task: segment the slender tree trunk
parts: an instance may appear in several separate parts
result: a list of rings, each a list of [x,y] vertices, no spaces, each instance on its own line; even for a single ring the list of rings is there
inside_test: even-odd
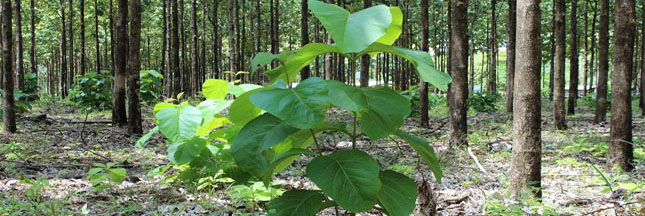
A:
[[[271,19],[271,51],[273,54],[277,54],[280,52],[279,41],[279,0],[271,0],[272,5],[271,6],[271,12],[272,10]],[[277,67],[277,61],[274,61],[273,67]]]
[[[80,66],[80,75],[84,75],[86,71],[86,66],[85,39],[85,0],[80,0],[80,17],[81,25],[80,23],[81,33],[80,37],[81,39],[81,47]]]
[[[162,1],[162,34],[161,63],[161,71],[164,75],[163,84],[164,92],[167,96],[170,88],[171,78],[167,72],[168,71],[166,68],[167,62],[167,56],[168,36],[167,38],[168,33],[168,29],[167,8],[167,1]]]
[[[11,0],[2,0],[2,45],[3,81],[3,86],[4,90],[3,95],[3,119],[4,131],[10,133],[15,133],[17,129],[16,125],[15,112],[14,84],[12,64],[11,60],[13,55],[12,44],[12,9]]]
[[[35,20],[35,7],[34,0],[30,0],[31,22],[31,51],[30,57],[31,71],[32,73],[37,75],[38,73],[38,68],[36,52],[36,47]]]
[[[67,82],[68,82],[68,87],[70,87],[70,89],[72,84],[73,84],[73,80],[76,74],[77,69],[76,68],[76,63],[74,45],[74,15],[73,4],[73,0],[69,0],[69,51],[69,58],[70,70]]]
[[[24,68],[24,50],[22,34],[22,24],[21,19],[22,21],[21,8],[21,0],[15,0],[16,9],[15,7],[16,13],[16,18],[15,16],[16,24],[16,46],[17,50],[16,67],[16,85],[17,83],[16,89],[20,91],[25,91]]]
[[[451,54],[450,70],[453,80],[450,87],[450,121],[451,125],[449,137],[449,142],[451,147],[458,146],[464,146],[468,145],[467,136],[467,105],[466,101],[468,96],[467,82],[468,70],[467,72],[468,60],[467,45],[468,23],[467,14],[468,0],[451,0],[451,23],[450,56]]]
[[[496,8],[496,0],[491,0],[491,6],[492,10],[491,11],[492,20],[491,29],[491,49],[490,58],[491,68],[488,79],[488,91],[493,94],[497,94],[497,58],[496,60],[497,52],[497,42],[496,38],[497,32],[496,27],[497,29]]]
[[[522,193],[530,191],[537,197],[541,197],[541,114],[541,101],[539,81],[540,77],[541,44],[540,35],[540,0],[523,0],[518,2],[517,7],[517,40],[516,49],[517,53],[516,58],[516,76],[514,77],[516,86],[523,86],[515,90],[514,101],[513,124],[513,141],[511,171],[511,192],[515,197],[519,197]]]
[[[235,51],[236,53],[235,44],[235,28],[234,23],[235,25],[234,16],[234,8],[235,0],[229,0],[228,3],[228,30],[229,30],[228,34],[229,56],[229,71],[236,71],[236,64],[235,55],[236,57]],[[234,78],[231,74],[228,78],[232,81]]]
[[[513,111],[513,97],[514,87],[513,82],[515,71],[515,47],[516,39],[515,41],[516,33],[516,0],[508,0],[509,7],[508,14],[507,33],[508,37],[507,54],[506,80],[507,109],[507,112],[512,113]]]
[[[595,72],[594,65],[596,62],[596,57],[595,53],[596,47],[596,38],[595,34],[596,30],[596,23],[598,10],[597,3],[598,5],[598,0],[594,0],[593,13],[592,12],[593,19],[592,17],[591,40],[591,49],[590,74],[590,79],[589,86],[590,84],[590,89],[594,87],[594,76]],[[592,90],[590,91],[594,91],[596,90]]]
[[[140,53],[141,27],[141,19],[142,9],[140,0],[129,0],[130,14],[130,22],[129,53],[127,60],[128,80],[128,101],[129,99],[128,108],[128,130],[130,134],[140,134],[143,132],[142,127],[139,87],[140,88],[139,72],[141,68]]]
[[[190,85],[191,87],[191,75],[190,66],[187,59],[188,55],[186,50],[187,50],[186,40],[185,21],[186,16],[185,15],[185,4],[184,0],[179,0],[179,28],[180,38],[181,60],[180,69],[182,76],[181,81],[183,93],[187,95],[192,95]]]
[[[552,8],[552,23],[551,21],[552,28],[552,32],[553,32],[550,37],[550,42],[551,46],[550,53],[550,64],[549,83],[549,100],[553,102],[554,92],[554,88],[555,66],[555,56],[556,46],[555,41],[556,23],[556,2],[554,2]]]
[[[428,105],[428,89],[429,91],[428,83],[421,80],[419,86],[420,84],[420,102],[419,100],[420,127],[427,128],[429,127],[429,118],[428,114],[429,110]],[[421,37],[422,42],[421,49],[426,52],[430,51],[429,50],[429,24],[428,13],[429,7],[428,0],[421,0],[421,21],[422,33]]]
[[[113,115],[112,120],[114,124],[118,124],[120,126],[127,124],[126,103],[126,79],[127,73],[126,69],[127,63],[128,39],[127,35],[128,29],[127,30],[128,7],[127,0],[117,0],[117,13],[118,13],[116,25],[116,31],[115,64],[115,86],[113,92]]]
[[[197,11],[198,9],[197,4],[197,0],[192,0],[191,11],[192,11],[191,28],[191,40],[192,62],[191,60],[192,66],[192,81],[190,87],[189,85],[191,94],[195,92],[195,86],[200,85],[198,84],[199,80],[199,70],[200,72],[199,65],[200,67],[199,60],[199,44],[197,16]]]
[[[98,12],[99,14],[98,7],[98,0],[95,0],[95,6],[94,4],[95,14],[95,29],[96,49],[96,72],[99,73],[100,73],[101,69],[101,59],[100,48],[99,31],[98,27],[100,24],[99,25]],[[165,2],[164,0],[164,4],[165,6]]]
[[[179,37],[178,26],[179,28],[178,7],[177,0],[171,0],[171,15],[172,23],[170,31],[171,37],[171,53],[170,58],[171,62],[170,71],[173,75],[173,81],[172,85],[173,89],[171,96],[176,97],[182,90],[181,78],[182,79],[180,68],[179,47]]]
[[[566,5],[565,0],[557,0],[555,16],[555,33],[556,37],[555,60],[554,95],[553,107],[555,127],[560,130],[567,129],[565,109],[565,72],[566,38],[565,23]]]
[[[583,60],[584,65],[583,70],[584,68],[583,77],[583,96],[587,96],[587,85],[589,69],[588,50],[589,50],[588,41],[588,3],[585,1],[583,2],[585,6],[583,15],[584,19],[584,51],[583,56],[584,62]]]
[[[642,113],[642,116],[645,116],[645,1],[641,1],[642,5],[641,8],[642,18],[641,22],[642,28],[641,26],[642,42],[641,51],[642,51],[641,55],[641,59],[640,90],[640,105]]]
[[[61,58],[60,65],[60,69],[59,73],[60,77],[59,83],[60,83],[61,98],[63,99],[67,97],[67,76],[68,72],[67,61],[67,44],[66,29],[65,4],[64,0],[60,0],[61,9],[60,7],[61,13],[61,20],[62,28],[61,33],[62,33],[61,37],[60,58]]]
[[[308,5],[307,0],[301,0],[301,47],[302,47],[309,43],[309,34],[308,27],[309,29],[308,18]],[[302,80],[304,80],[310,77],[310,68],[307,64],[300,72],[301,81]]]
[[[601,0],[601,6],[599,26],[599,39],[598,74],[597,101],[595,113],[594,123],[597,124],[606,120],[607,104],[608,106],[607,97],[608,66],[609,48],[609,0]]]
[[[109,3],[110,4],[109,9],[109,15],[110,35],[110,68],[111,74],[114,78],[115,76],[115,46],[114,27],[113,8],[113,0],[110,0]]]
[[[213,44],[214,60],[213,64],[214,72],[214,78],[220,78],[220,61],[221,63],[219,52],[218,53],[219,47],[219,28],[218,21],[219,23],[218,14],[218,10],[219,0],[213,0],[213,24],[212,22],[213,28]]]
[[[578,93],[578,81],[579,77],[578,70],[578,46],[577,23],[577,0],[571,0],[571,10],[570,39],[570,43],[569,47],[570,51],[570,71],[569,90],[568,103],[567,114],[571,115],[575,114],[575,110]]]
[[[611,114],[609,153],[608,164],[620,167],[623,171],[631,171],[634,167],[633,163],[632,128],[631,90],[631,76],[633,63],[634,47],[634,39],[636,26],[635,19],[635,1],[631,0],[616,0],[615,32],[620,32],[620,34],[615,34],[614,47],[614,59],[611,91],[612,89]]]
[[[360,65],[361,69],[359,82],[360,80],[360,87],[368,87],[369,85],[369,74],[370,60],[370,56],[366,54],[366,55],[361,56],[361,63]],[[364,0],[364,8],[368,8],[372,6],[372,0]],[[425,21],[422,20],[422,22],[427,22],[427,13],[426,16]],[[352,74],[352,78],[356,76]],[[425,86],[421,86],[422,88]]]

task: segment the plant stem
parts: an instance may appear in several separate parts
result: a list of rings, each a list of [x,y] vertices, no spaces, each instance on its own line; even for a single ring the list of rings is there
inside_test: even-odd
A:
[[[320,156],[322,156],[322,151],[316,137],[314,132],[313,129],[309,129],[310,132],[313,138],[317,149]]]
[[[336,203],[334,206],[335,211],[335,215],[338,216],[340,215],[339,211],[338,206]]]
[[[356,136],[357,121],[357,117],[356,113],[352,113],[354,114],[353,117],[354,117],[353,122],[353,127],[352,144],[352,149],[356,149],[356,142],[357,134]]]

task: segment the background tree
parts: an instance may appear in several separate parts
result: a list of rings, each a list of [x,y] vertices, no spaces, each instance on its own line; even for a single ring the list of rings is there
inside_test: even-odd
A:
[[[633,65],[634,45],[634,41],[636,26],[635,19],[635,1],[629,0],[616,0],[615,32],[621,32],[615,35],[614,50],[614,60],[612,78],[612,85],[611,118],[609,150],[609,163],[619,167],[625,171],[630,171],[634,168],[633,161],[632,130],[631,86],[631,76]]]
[[[170,33],[171,35],[171,57],[170,55],[171,64],[170,68],[173,76],[172,86],[173,91],[171,95],[173,97],[177,96],[181,91],[181,76],[179,64],[180,59],[179,58],[179,38],[178,25],[179,25],[177,0],[171,0],[171,18],[172,20]]]
[[[466,100],[468,96],[468,73],[467,68],[468,64],[467,41],[468,25],[467,14],[468,0],[451,0],[452,8],[451,6],[452,13],[451,22],[452,28],[450,50],[451,60],[450,64],[452,77],[452,82],[449,89],[450,93],[450,121],[451,125],[449,139],[450,146],[468,145],[467,136],[467,107]]]
[[[16,57],[16,89],[20,91],[24,91],[25,82],[24,77],[24,50],[22,32],[22,26],[21,1],[19,0],[15,0],[16,19],[15,17],[16,23],[16,48],[17,52]]]
[[[420,91],[419,109],[420,119],[420,127],[429,128],[429,120],[428,111],[429,113],[428,104],[428,96],[429,84],[421,80],[419,85]],[[421,45],[421,50],[428,52],[429,50],[429,17],[428,8],[429,10],[428,0],[421,0],[421,24],[422,28],[421,39],[422,40]]]
[[[2,43],[3,87],[3,119],[4,131],[10,133],[15,133],[17,129],[16,126],[15,109],[14,86],[14,73],[10,59],[12,59],[13,53],[12,47],[13,43],[12,40],[13,36],[12,31],[12,6],[10,0],[2,0]]]
[[[112,122],[120,126],[127,124],[127,117],[125,104],[126,96],[126,86],[127,66],[128,44],[127,29],[128,7],[127,0],[117,0],[117,7],[118,13],[116,25],[116,35],[115,58],[115,72],[113,96],[113,105],[112,107],[113,111]]]
[[[309,35],[308,28],[309,30],[308,14],[309,12],[307,0],[301,0],[301,47],[304,46],[309,43]],[[307,66],[302,69],[300,74],[301,80],[305,80],[305,79],[309,78],[311,71],[310,73],[310,68],[311,67]],[[366,0],[366,2],[368,1],[370,0]]]
[[[38,74],[38,68],[36,52],[36,41],[35,20],[35,7],[34,0],[30,0],[30,5],[31,17],[30,22],[31,20],[31,43],[30,56],[31,72],[34,74]]]
[[[60,60],[60,68],[59,72],[60,94],[61,98],[63,99],[67,97],[68,90],[68,86],[67,77],[69,71],[67,65],[67,42],[66,31],[65,2],[64,0],[60,0],[60,8],[59,8],[61,16],[61,21],[62,29],[61,27]]]
[[[506,83],[507,108],[507,112],[513,112],[513,95],[514,87],[513,82],[515,70],[515,47],[516,39],[515,41],[516,21],[516,0],[508,0],[509,10],[508,8],[507,33],[508,40],[507,49]]]
[[[516,65],[517,73],[514,81],[517,86],[523,86],[515,90],[514,97],[513,128],[513,141],[511,170],[511,191],[514,196],[518,197],[523,193],[536,188],[533,192],[536,197],[541,197],[541,119],[540,111],[541,107],[540,84],[539,86],[540,75],[541,44],[540,35],[540,19],[541,13],[539,5],[541,0],[524,0],[517,3],[517,24]]]
[[[141,115],[140,99],[139,101],[140,87],[140,77],[139,72],[141,67],[140,54],[141,28],[141,17],[142,9],[140,0],[129,0],[130,16],[130,32],[128,49],[129,49],[127,61],[128,85],[128,101],[129,99],[128,108],[128,130],[130,134],[140,134],[143,132]]]
[[[599,23],[599,35],[598,66],[598,76],[597,99],[594,121],[595,124],[602,122],[606,120],[607,104],[608,104],[607,99],[608,60],[609,56],[609,0],[600,0],[601,2],[600,18]]]
[[[80,73],[81,75],[85,74],[86,70],[86,62],[85,41],[85,0],[80,0],[80,27],[81,31],[80,35],[81,41],[81,46],[80,67]]]
[[[555,123],[554,124],[557,129],[562,130],[567,128],[566,122],[565,105],[565,63],[566,47],[565,43],[566,39],[565,24],[565,19],[566,7],[565,0],[557,0],[555,16],[555,33],[556,37],[555,58],[554,90],[553,110]]]
[[[570,68],[570,80],[569,90],[568,105],[567,114],[571,115],[575,114],[575,110],[578,92],[578,81],[579,77],[578,66],[578,53],[577,14],[577,0],[571,0],[571,8],[570,41]]]

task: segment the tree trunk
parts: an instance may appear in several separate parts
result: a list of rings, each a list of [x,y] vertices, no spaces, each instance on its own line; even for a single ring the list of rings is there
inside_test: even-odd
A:
[[[31,18],[31,51],[30,57],[31,71],[32,73],[37,75],[38,74],[38,70],[36,52],[36,47],[35,20],[35,7],[34,0],[30,0]]]
[[[74,15],[73,4],[73,0],[69,0],[69,53],[69,58],[70,70],[67,82],[68,82],[68,87],[72,88],[71,87],[73,83],[73,80],[76,74],[76,68],[74,44]]]
[[[191,81],[191,72],[188,63],[186,49],[187,49],[186,42],[186,37],[185,24],[184,24],[186,16],[185,15],[185,4],[184,0],[179,0],[179,9],[178,13],[179,17],[179,28],[180,38],[181,60],[180,69],[182,76],[181,75],[182,90],[184,94],[188,95],[192,95],[190,91]]]
[[[214,54],[213,65],[213,78],[217,78],[216,79],[220,78],[220,61],[221,63],[219,52],[218,53],[219,47],[219,28],[218,21],[219,23],[218,14],[218,9],[219,1],[217,0],[213,0],[213,23],[212,21],[213,29],[213,50]]]
[[[555,65],[555,56],[556,46],[555,41],[556,23],[556,2],[554,2],[552,6],[552,23],[551,21],[552,28],[552,32],[553,32],[550,36],[550,42],[551,46],[550,53],[550,64],[549,83],[549,100],[553,102],[554,92],[554,87]]]
[[[116,35],[115,58],[115,83],[113,93],[113,113],[112,122],[120,126],[127,124],[127,119],[125,103],[126,101],[126,77],[127,75],[126,66],[128,46],[127,28],[128,8],[127,0],[117,0],[117,10]]]
[[[128,130],[130,134],[139,134],[143,133],[142,126],[140,100],[140,87],[139,72],[141,67],[140,54],[141,26],[141,16],[142,12],[140,0],[129,0],[130,14],[130,22],[129,53],[127,60],[128,84]]]
[[[516,39],[515,41],[516,21],[516,0],[508,0],[509,7],[508,14],[507,33],[508,37],[507,54],[506,80],[506,85],[507,107],[507,112],[512,113],[513,111],[513,97],[514,87],[513,82],[515,71],[515,47]]]
[[[641,78],[640,85],[640,105],[642,113],[642,116],[645,116],[645,1],[642,1],[642,12],[641,10],[642,16],[642,21],[641,19],[642,26],[641,30],[642,36],[642,45],[641,52],[642,50],[641,59],[641,69],[640,80]]]
[[[60,86],[61,98],[63,99],[67,97],[67,89],[68,89],[66,80],[67,80],[68,69],[67,64],[67,45],[66,28],[65,5],[64,0],[60,0],[61,9],[61,23],[62,27],[61,34],[61,42],[60,53],[61,51],[60,59],[61,57],[60,64],[60,69],[59,73],[60,81],[59,79]]]
[[[559,130],[565,130],[567,127],[566,120],[565,107],[565,70],[566,40],[565,23],[566,5],[565,0],[557,0],[555,16],[555,33],[556,37],[555,60],[554,95],[553,105],[554,119],[555,120],[554,125]]]
[[[593,19],[592,17],[591,40],[591,51],[590,72],[590,83],[589,81],[590,88],[594,87],[594,76],[595,72],[594,65],[596,62],[596,57],[595,53],[596,47],[596,38],[595,34],[596,30],[597,11],[598,7],[597,8],[598,0],[594,0],[593,13],[592,12]]]
[[[81,46],[80,67],[80,75],[84,75],[86,71],[86,63],[85,59],[86,55],[85,50],[85,0],[80,0],[80,19],[81,37],[80,35],[81,41]]]
[[[3,95],[3,119],[4,131],[10,133],[15,133],[17,129],[16,127],[15,110],[14,85],[14,74],[12,68],[12,62],[8,59],[12,59],[13,54],[12,45],[12,9],[11,0],[2,0],[2,45],[3,81],[3,86],[4,90]]]
[[[309,43],[309,34],[308,27],[309,29],[308,20],[308,5],[307,0],[301,0],[301,47],[303,47],[307,44]],[[304,80],[310,77],[310,69],[309,65],[306,65],[300,72],[301,81],[302,80]]]
[[[177,0],[171,0],[171,15],[172,23],[170,31],[171,37],[171,52],[170,59],[171,61],[170,72],[173,73],[173,80],[172,86],[173,90],[171,96],[176,97],[182,90],[181,78],[182,79],[180,68],[179,49],[179,35],[178,28],[179,24],[178,13],[178,7]]]
[[[16,18],[15,16],[16,24],[16,45],[17,50],[16,67],[16,80],[17,82],[16,89],[20,91],[24,91],[25,84],[24,75],[24,50],[22,34],[22,24],[21,19],[22,21],[21,8],[21,0],[15,0],[16,9],[15,7],[16,13]]]
[[[280,52],[279,41],[279,0],[272,0],[271,11],[272,9],[271,20],[272,24],[271,25],[272,29],[271,30],[271,51],[273,54],[277,54]],[[277,67],[277,61],[274,61],[273,67]]]
[[[194,86],[198,86],[199,78],[199,70],[200,72],[199,65],[200,67],[199,60],[199,45],[197,15],[197,0],[192,0],[191,11],[192,11],[191,28],[191,43],[192,43],[191,47],[192,61],[191,60],[192,66],[192,70],[191,74],[192,80],[190,87],[191,96],[195,91],[196,93]]]
[[[587,85],[589,69],[588,50],[589,50],[588,41],[588,4],[585,0],[584,4],[585,6],[583,10],[584,10],[583,16],[584,22],[584,51],[583,56],[584,62],[583,60],[584,65],[583,70],[584,68],[583,77],[583,96],[587,96]]]
[[[496,0],[491,0],[491,7],[492,9],[491,14],[492,18],[491,29],[491,42],[490,40],[491,45],[490,62],[491,68],[488,79],[488,91],[493,94],[497,94],[497,58],[496,60],[497,54],[497,49],[496,30],[497,26],[496,11]]]
[[[620,34],[615,34],[614,47],[614,59],[611,91],[612,89],[611,114],[609,153],[609,157],[608,164],[617,166],[624,171],[631,171],[634,167],[633,163],[632,126],[631,91],[631,76],[633,63],[634,39],[636,26],[635,19],[635,1],[631,0],[616,0],[615,32],[620,32]]]
[[[428,83],[421,80],[419,86],[420,84],[420,94],[419,109],[420,119],[419,126],[425,128],[429,128],[429,118],[428,114],[429,110],[428,105],[428,89],[429,91]],[[430,51],[429,50],[429,24],[428,15],[429,17],[428,11],[429,9],[428,0],[421,0],[421,21],[422,33],[421,38],[422,42],[421,49],[426,52]]]
[[[235,0],[229,0],[228,3],[228,30],[229,30],[228,34],[229,56],[229,71],[231,71],[235,72],[237,68],[236,69],[235,51],[236,53],[235,44],[235,28],[234,23],[235,25],[234,16],[234,8]],[[235,78],[231,75],[229,75],[229,80],[231,81]]]
[[[451,60],[450,64],[452,77],[452,82],[450,88],[450,121],[451,125],[449,137],[449,141],[450,147],[461,146],[467,146],[467,105],[466,101],[468,96],[467,82],[468,70],[467,72],[468,60],[467,45],[468,21],[467,16],[468,0],[451,0],[451,15],[451,37],[450,50]]]
[[[579,77],[578,72],[578,46],[577,23],[577,0],[571,0],[571,11],[570,38],[570,42],[569,46],[570,52],[570,68],[569,76],[570,74],[567,115],[571,115],[575,114],[575,110],[577,98],[578,82]]]
[[[513,132],[513,141],[511,171],[511,192],[516,197],[520,197],[522,193],[530,191],[537,197],[541,197],[541,113],[540,87],[539,83],[540,77],[541,42],[540,37],[540,0],[524,0],[518,1],[517,10],[517,23],[516,68],[515,85],[523,87],[517,89],[514,93]]]
[[[96,72],[99,73],[100,73],[101,69],[101,60],[100,47],[99,32],[98,28],[99,24],[98,13],[98,0],[95,0],[95,6],[94,4],[95,14],[95,28],[96,48]],[[163,74],[163,69],[162,72]]]
[[[361,56],[361,63],[360,65],[361,69],[359,82],[360,80],[360,87],[368,87],[369,85],[369,76],[370,56],[366,54],[366,55]],[[364,0],[364,8],[368,8],[372,6],[372,0]],[[426,16],[425,21],[422,20],[422,22],[427,22],[427,13]],[[352,75],[353,78],[356,75]],[[421,86],[422,88],[425,86]]]
[[[597,102],[596,106],[594,122],[597,124],[606,120],[607,104],[608,106],[607,97],[608,66],[609,48],[609,0],[601,0],[601,6],[599,26],[599,32],[598,71]]]

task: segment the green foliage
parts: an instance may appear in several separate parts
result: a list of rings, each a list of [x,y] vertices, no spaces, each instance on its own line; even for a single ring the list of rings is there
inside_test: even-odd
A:
[[[123,168],[112,168],[117,163],[109,163],[105,164],[99,163],[94,163],[95,168],[90,169],[88,172],[88,177],[87,177],[90,182],[95,188],[92,189],[92,191],[102,191],[112,186],[110,184],[105,184],[106,181],[116,184],[121,184],[125,179],[127,171]]]
[[[478,112],[493,112],[497,111],[496,102],[500,99],[500,95],[491,94],[488,92],[478,92],[468,98],[467,102],[469,107],[471,107]]]
[[[83,75],[76,75],[74,82],[69,93],[69,99],[74,102],[84,107],[96,109],[109,109],[112,105],[112,91],[109,86],[112,81],[112,77],[110,76],[109,71],[102,71],[99,73],[91,71]]]
[[[272,200],[269,204],[269,215],[274,216],[289,216],[293,215],[306,216],[315,216],[318,211],[320,211],[322,206],[323,206],[324,196],[322,193],[316,191],[300,190],[292,190],[283,194],[280,198]]]
[[[24,93],[28,95],[26,96],[25,96],[24,100],[31,102],[39,99],[38,93],[40,88],[38,85],[38,78],[37,74],[33,73],[25,73],[24,76],[25,85],[24,88]]]
[[[161,80],[165,77],[157,71],[153,70],[141,70],[140,73],[140,95],[141,101],[145,104],[151,104],[155,103],[159,101],[161,97],[160,93],[163,88]]]

